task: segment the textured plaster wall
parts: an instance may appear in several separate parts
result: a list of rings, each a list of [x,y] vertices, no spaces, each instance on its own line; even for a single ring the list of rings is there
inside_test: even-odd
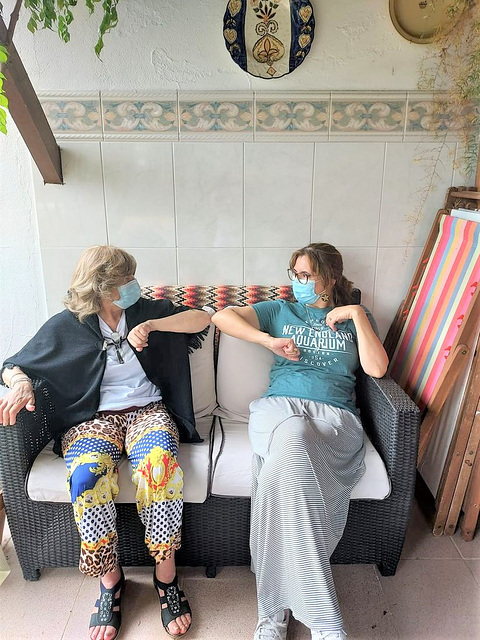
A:
[[[0,150],[0,362],[8,355],[19,349],[28,339],[45,318],[46,308],[37,225],[33,196],[32,177],[30,158],[22,139],[9,119],[9,136],[1,139]]]
[[[254,88],[258,90],[339,89],[417,89],[418,64],[425,53],[425,46],[413,44],[402,38],[392,26],[386,0],[344,0],[340,2],[313,0],[316,19],[316,34],[310,55],[295,73],[277,80],[264,80],[250,77],[232,63],[223,41],[222,22],[227,0],[148,0],[144,1],[122,0],[119,4],[119,26],[107,36],[101,62],[92,51],[100,16],[88,16],[84,0],[80,0],[72,30],[71,42],[64,46],[53,33],[43,32],[32,36],[25,28],[26,12],[17,28],[16,43],[37,90],[95,90],[226,89]]]
[[[72,30],[72,41],[66,46],[52,32],[41,32],[33,36],[26,29],[27,14],[24,10],[17,26],[15,42],[36,90],[57,92],[78,91],[160,91],[166,89],[198,90],[251,88],[259,91],[290,90],[405,90],[417,88],[418,66],[427,48],[407,42],[395,31],[388,14],[388,3],[384,0],[344,0],[340,2],[313,0],[317,23],[315,39],[310,55],[296,73],[281,79],[268,81],[250,77],[233,64],[225,48],[222,33],[222,22],[227,0],[149,0],[145,1],[121,0],[119,7],[120,25],[105,38],[106,45],[100,62],[92,51],[100,15],[89,17],[84,2],[80,0]],[[46,309],[28,153],[11,120],[8,138],[0,136],[0,360],[31,336],[46,317]],[[4,0],[4,16],[9,15],[14,0]]]
[[[223,41],[222,22],[227,0],[148,0],[141,2],[122,0],[119,5],[119,26],[104,39],[106,45],[100,62],[92,51],[99,16],[90,16],[80,0],[72,30],[71,42],[64,46],[52,33],[44,32],[33,36],[25,29],[26,13],[18,27],[17,44],[37,90],[61,89],[75,91],[86,89],[119,90],[199,89],[235,89],[250,88],[262,90],[309,89],[417,89],[418,64],[425,52],[425,47],[413,44],[402,38],[392,26],[386,0],[344,0],[340,2],[313,1],[316,18],[315,40],[309,57],[295,73],[278,80],[264,80],[250,77],[232,63]]]

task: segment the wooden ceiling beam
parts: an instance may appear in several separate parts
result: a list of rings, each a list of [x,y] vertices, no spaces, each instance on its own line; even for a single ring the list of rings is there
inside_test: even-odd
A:
[[[9,40],[8,28],[0,15],[0,43],[8,47],[9,58],[2,70],[5,76],[4,90],[9,102],[9,111],[39,170],[45,183],[54,184],[63,184],[62,164],[60,150],[44,112],[15,46]]]

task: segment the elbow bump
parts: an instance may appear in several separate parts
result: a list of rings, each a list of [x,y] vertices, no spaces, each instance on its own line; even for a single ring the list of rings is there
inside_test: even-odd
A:
[[[225,308],[215,312],[211,317],[211,321],[215,323],[217,323],[215,321],[220,319],[224,317],[226,315],[228,316],[229,309]]]
[[[368,375],[375,378],[382,378],[386,375],[387,371],[387,367],[378,367],[368,372]]]

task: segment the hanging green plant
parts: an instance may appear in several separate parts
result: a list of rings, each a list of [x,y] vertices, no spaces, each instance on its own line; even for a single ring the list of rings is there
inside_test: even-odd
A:
[[[6,42],[0,43],[0,132],[6,134],[6,110],[8,106],[8,101],[3,88],[5,77],[1,71],[3,66],[8,60],[8,46],[12,39],[22,5],[31,13],[26,27],[33,33],[40,29],[56,30],[62,41],[66,43],[70,41],[70,32],[69,28],[74,19],[73,9],[77,4],[78,0],[17,0],[10,17]],[[95,53],[99,57],[104,45],[104,36],[118,24],[118,18],[117,7],[119,0],[84,0],[91,15],[95,10],[95,5],[101,3],[103,14],[98,32],[98,39],[94,47]],[[4,7],[0,1],[0,17]]]
[[[3,87],[3,83],[5,79],[4,75],[1,71],[2,65],[8,61],[8,52],[5,46],[0,45],[0,132],[7,134],[6,121],[6,111],[8,107],[8,100],[5,94]]]
[[[29,10],[30,16],[27,27],[33,34],[39,29],[46,28],[52,30],[56,29],[59,36],[64,42],[70,41],[70,33],[69,28],[74,19],[74,14],[72,10],[77,4],[77,0],[24,0],[24,7]],[[104,35],[117,26],[118,22],[117,4],[120,0],[85,0],[86,5],[90,13],[93,14],[95,10],[95,5],[101,3],[103,14],[99,29],[99,36],[94,48],[96,55],[99,56],[104,46]]]

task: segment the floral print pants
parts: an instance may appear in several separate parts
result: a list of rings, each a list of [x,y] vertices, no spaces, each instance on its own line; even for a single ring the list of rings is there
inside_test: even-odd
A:
[[[119,491],[117,466],[124,449],[132,465],[133,471],[132,480],[136,487],[136,503],[140,519],[145,526],[145,541],[151,555],[159,562],[170,557],[173,551],[180,547],[183,504],[183,473],[177,461],[179,439],[177,428],[162,402],[153,402],[147,406],[123,413],[98,412],[93,419],[72,427],[62,438],[62,449],[68,470],[67,480],[77,526],[81,540],[79,570],[87,575],[98,577],[116,568],[118,564],[115,498]]]

